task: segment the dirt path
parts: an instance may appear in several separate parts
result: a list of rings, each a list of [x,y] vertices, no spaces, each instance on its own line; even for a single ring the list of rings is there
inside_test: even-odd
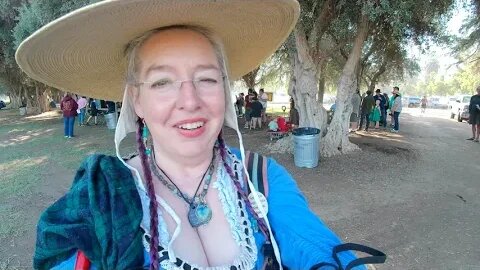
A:
[[[362,243],[376,247],[388,253],[389,258],[386,264],[376,269],[480,269],[480,255],[478,251],[480,226],[480,145],[465,141],[469,134],[469,128],[466,124],[436,117],[427,118],[405,114],[401,118],[401,131],[398,135],[385,132],[360,133],[352,136],[352,140],[364,150],[353,154],[325,159],[314,169],[300,169],[293,166],[293,157],[289,155],[272,155],[277,161],[287,167],[309,199],[310,205],[319,216],[346,241]],[[30,269],[35,239],[35,225],[42,210],[59,197],[69,188],[75,170],[86,155],[93,152],[113,153],[113,133],[102,127],[88,127],[77,129],[77,137],[70,141],[64,140],[61,133],[62,124],[59,118],[45,119],[30,119],[6,117],[0,111],[0,151],[7,154],[0,156],[0,163],[3,168],[0,191],[4,193],[5,185],[15,182],[22,183],[21,196],[0,197],[0,219],[17,221],[18,226],[5,227],[6,221],[0,225],[0,269]],[[244,137],[246,148],[262,152],[270,141],[263,131],[245,131]],[[236,137],[231,130],[226,130],[225,137],[230,145],[236,146]],[[16,195],[17,188],[5,191]],[[37,162],[27,167],[26,163],[33,160]]]

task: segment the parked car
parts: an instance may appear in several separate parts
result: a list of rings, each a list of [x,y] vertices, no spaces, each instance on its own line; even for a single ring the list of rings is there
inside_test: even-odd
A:
[[[452,119],[456,118],[458,122],[462,122],[464,120],[468,120],[469,118],[469,105],[471,96],[469,95],[461,95],[456,97],[455,103],[452,103],[451,112],[451,119]]]
[[[457,99],[457,97],[448,97],[448,109],[451,109],[455,103]]]
[[[411,108],[420,107],[421,98],[419,97],[404,97],[402,100],[403,104],[408,107]]]

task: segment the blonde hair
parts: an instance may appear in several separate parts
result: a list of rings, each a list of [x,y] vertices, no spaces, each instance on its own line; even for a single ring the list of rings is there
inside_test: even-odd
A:
[[[138,83],[137,78],[139,67],[141,62],[138,53],[143,44],[151,37],[155,34],[165,31],[172,30],[189,30],[200,34],[208,40],[212,46],[223,75],[227,75],[226,64],[226,60],[223,51],[223,46],[219,39],[210,31],[204,27],[187,25],[173,25],[171,26],[163,27],[151,30],[146,32],[140,36],[130,41],[125,50],[125,54],[127,58],[127,64],[126,81],[127,85],[134,85]],[[225,80],[224,86],[228,87],[228,81]]]

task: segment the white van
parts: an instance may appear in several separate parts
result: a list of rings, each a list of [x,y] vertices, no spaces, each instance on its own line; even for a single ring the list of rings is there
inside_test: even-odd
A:
[[[471,95],[460,95],[458,96],[457,96],[455,101],[452,105],[451,110],[451,119],[452,119],[456,118],[458,122],[462,122],[464,120],[468,120],[469,118],[469,108],[468,108],[470,103]]]

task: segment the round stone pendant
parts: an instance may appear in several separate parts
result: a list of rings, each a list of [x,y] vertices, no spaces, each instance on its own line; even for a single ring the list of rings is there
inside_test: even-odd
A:
[[[190,223],[193,228],[196,228],[202,225],[206,224],[211,220],[212,216],[212,212],[208,205],[204,203],[201,203],[197,204],[191,204],[188,214],[188,219]]]

